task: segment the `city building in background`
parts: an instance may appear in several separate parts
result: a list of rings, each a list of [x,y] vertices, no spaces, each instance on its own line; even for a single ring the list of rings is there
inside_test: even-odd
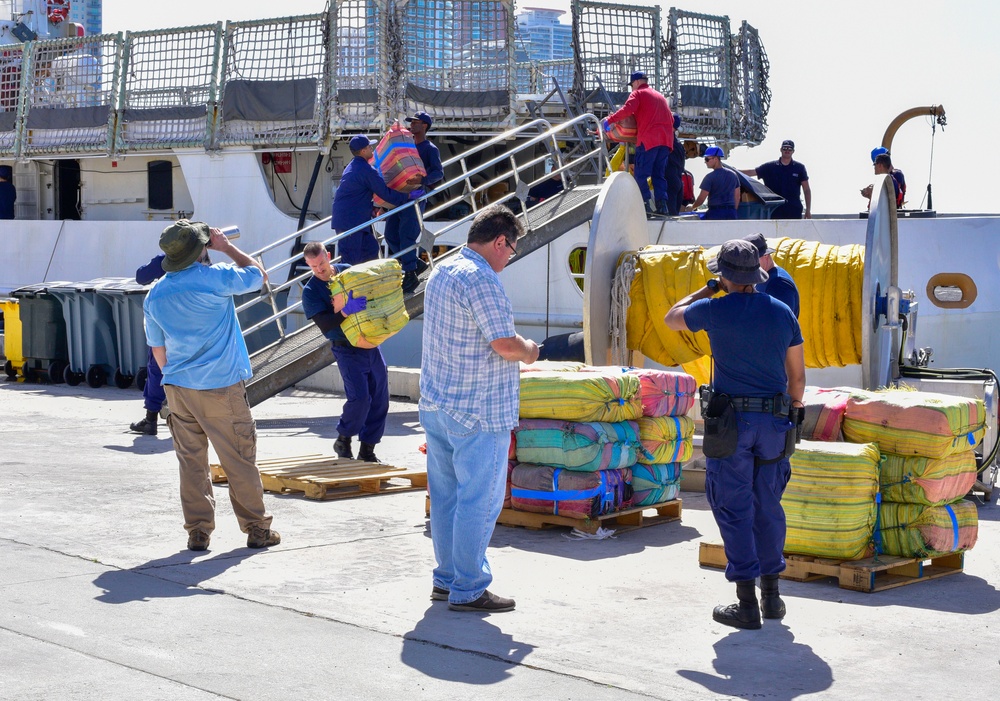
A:
[[[103,10],[102,6],[103,0],[71,0],[69,16],[69,21],[77,23],[83,26],[87,36],[95,36],[102,33],[102,18]]]
[[[572,44],[572,25],[559,22],[560,16],[564,15],[566,11],[528,7],[516,16],[516,43],[519,60],[541,61],[571,59],[573,55]]]

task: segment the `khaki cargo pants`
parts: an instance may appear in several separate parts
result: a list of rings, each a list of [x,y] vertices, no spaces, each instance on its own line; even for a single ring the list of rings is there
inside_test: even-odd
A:
[[[215,502],[210,475],[208,456],[208,442],[215,450],[228,480],[231,503],[242,532],[247,532],[253,524],[269,529],[272,519],[264,507],[262,483],[256,464],[256,430],[246,395],[245,386],[242,381],[228,387],[209,390],[196,390],[168,384],[164,386],[171,412],[167,419],[180,469],[180,494],[187,532],[197,529],[211,534],[215,527]]]

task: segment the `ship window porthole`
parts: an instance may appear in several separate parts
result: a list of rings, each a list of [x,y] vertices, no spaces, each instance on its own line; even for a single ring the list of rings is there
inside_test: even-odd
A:
[[[587,251],[586,247],[577,247],[570,252],[568,258],[568,263],[571,275],[574,275],[574,280],[581,291],[584,289],[584,280],[583,276],[586,268],[586,257]]]
[[[926,289],[927,297],[931,304],[943,309],[963,309],[968,307],[976,300],[978,292],[975,284],[971,277],[962,273],[940,273],[935,275],[928,281]]]

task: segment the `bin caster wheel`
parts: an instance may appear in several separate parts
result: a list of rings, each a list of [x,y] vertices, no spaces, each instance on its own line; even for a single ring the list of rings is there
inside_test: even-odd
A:
[[[11,361],[7,360],[4,367],[5,372],[8,378],[13,379],[17,378],[17,371]]]
[[[47,369],[48,378],[51,383],[56,384],[62,383],[64,380],[64,374],[67,366],[64,362],[57,360],[53,360],[49,365]]]
[[[123,374],[119,368],[115,373],[114,378],[115,385],[120,389],[125,389],[131,387],[134,381],[134,376],[125,374]]]
[[[38,377],[36,375],[34,370],[28,362],[25,362],[21,368],[21,374],[25,382],[33,382],[37,381]]]
[[[135,386],[141,390],[144,388],[148,374],[147,368],[143,367],[138,370],[135,379]]]
[[[107,374],[102,367],[94,365],[86,372],[86,380],[88,385],[93,388],[99,388],[106,384],[107,380]]]
[[[71,386],[77,386],[84,380],[84,374],[80,373],[74,372],[71,367],[67,365],[63,374],[64,381]]]

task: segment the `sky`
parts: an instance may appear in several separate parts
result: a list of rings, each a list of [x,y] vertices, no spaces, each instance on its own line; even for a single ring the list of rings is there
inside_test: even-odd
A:
[[[898,132],[892,146],[893,164],[906,173],[909,208],[919,207],[931,174],[934,208],[939,212],[1000,212],[1000,192],[990,176],[990,134],[1000,118],[1000,42],[995,31],[1000,24],[1000,3],[976,0],[944,4],[927,0],[899,2],[844,0],[823,3],[782,0],[691,0],[675,5],[679,9],[713,15],[728,15],[734,31],[744,19],[758,30],[770,63],[771,104],[767,137],[760,146],[734,148],[726,162],[738,168],[752,168],[778,157],[782,139],[795,140],[795,158],[806,166],[813,195],[813,214],[857,213],[867,204],[858,191],[872,180],[870,150],[879,145],[885,129],[895,116],[912,107],[944,105],[949,126],[938,130],[932,143],[929,117],[908,121]],[[174,0],[169,3],[137,3],[132,0],[104,0],[104,32],[187,26],[228,19],[237,20],[322,12],[325,0],[284,0],[272,11],[267,4],[233,0]],[[569,0],[528,0],[515,6],[566,9],[565,21],[569,22]],[[706,172],[701,161],[687,161],[697,183]],[[628,4],[659,5],[664,19],[672,5],[638,0]]]

